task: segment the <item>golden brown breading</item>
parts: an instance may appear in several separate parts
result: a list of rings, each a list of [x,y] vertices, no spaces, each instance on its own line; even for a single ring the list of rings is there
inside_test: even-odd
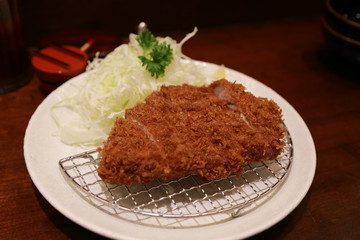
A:
[[[102,158],[99,164],[98,173],[104,182],[129,185],[133,183],[147,183],[155,179],[168,180],[192,174],[197,174],[209,180],[227,177],[233,174],[241,175],[243,165],[253,161],[261,161],[275,158],[282,150],[284,144],[282,140],[284,132],[281,126],[282,121],[281,111],[277,104],[264,98],[258,98],[246,91],[242,85],[231,83],[225,80],[218,80],[209,86],[197,87],[188,85],[176,86],[163,86],[160,91],[155,91],[146,98],[144,103],[140,103],[131,109],[126,110],[125,119],[117,119],[114,127],[104,145],[99,151]]]

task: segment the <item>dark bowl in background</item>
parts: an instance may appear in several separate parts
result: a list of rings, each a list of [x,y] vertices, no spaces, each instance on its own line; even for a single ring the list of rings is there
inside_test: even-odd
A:
[[[352,62],[359,63],[360,65],[360,41],[357,41],[338,32],[329,25],[326,21],[327,20],[323,20],[323,23],[322,23],[325,35],[328,50],[333,53],[337,56],[343,59],[349,60]]]
[[[355,40],[360,41],[360,0],[327,0],[325,4],[325,18],[327,22],[333,29],[341,34],[351,38]]]
[[[325,37],[327,50],[335,55],[341,60],[349,61],[356,64],[360,64],[360,0],[326,0],[325,5],[325,15],[322,22],[323,29]]]

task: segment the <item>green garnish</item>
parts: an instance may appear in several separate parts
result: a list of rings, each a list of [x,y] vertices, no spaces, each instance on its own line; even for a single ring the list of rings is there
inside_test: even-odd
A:
[[[160,43],[155,37],[148,29],[138,35],[136,39],[143,50],[143,55],[138,57],[141,61],[143,66],[145,66],[146,70],[150,72],[151,76],[158,78],[164,76],[166,67],[170,64],[173,58],[173,53],[171,48],[169,44],[164,43]]]

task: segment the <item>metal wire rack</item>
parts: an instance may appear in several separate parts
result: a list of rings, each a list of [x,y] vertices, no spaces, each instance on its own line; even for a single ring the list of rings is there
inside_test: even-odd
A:
[[[182,218],[206,216],[221,213],[231,213],[232,218],[241,215],[241,210],[267,195],[275,189],[283,182],[289,171],[292,160],[293,152],[293,148],[289,132],[284,139],[286,144],[282,153],[277,159],[269,161],[255,162],[245,166],[243,174],[239,177],[233,176],[219,180],[207,181],[195,175],[191,175],[181,178],[166,182],[157,180],[145,185],[134,184],[130,186],[105,184],[100,178],[97,173],[97,163],[99,159],[95,150],[88,151],[61,159],[59,163],[62,170],[70,180],[86,194],[118,210],[154,217],[177,218]]]

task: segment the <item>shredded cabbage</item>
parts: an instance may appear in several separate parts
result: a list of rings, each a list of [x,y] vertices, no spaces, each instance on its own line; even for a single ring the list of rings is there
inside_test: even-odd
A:
[[[184,83],[195,85],[204,85],[209,83],[214,80],[219,73],[215,74],[212,78],[190,58],[186,56],[182,53],[182,47],[184,43],[196,34],[197,30],[196,28],[190,33],[179,43],[169,37],[161,38],[157,38],[160,43],[164,41],[170,45],[173,50],[173,59],[170,65],[166,69],[165,76],[157,79],[151,76],[142,65],[138,57],[142,54],[142,49],[137,42],[135,34],[129,34],[129,43],[121,45],[103,59],[97,58],[88,65],[86,78],[82,86],[76,86],[77,90],[74,94],[56,103],[51,109],[51,114],[58,127],[57,134],[63,143],[70,145],[74,145],[86,148],[99,146],[106,138],[113,125],[116,118],[124,116],[125,110],[134,106],[155,90],[160,89],[161,85],[180,85]],[[67,121],[63,121],[65,114]]]

